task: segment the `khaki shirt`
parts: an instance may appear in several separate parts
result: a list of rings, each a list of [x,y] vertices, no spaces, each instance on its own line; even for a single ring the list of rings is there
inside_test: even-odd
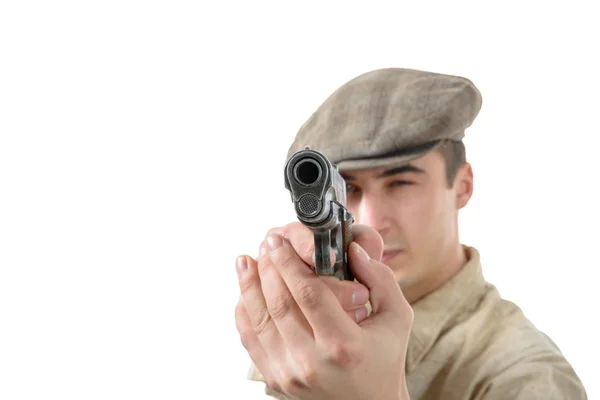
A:
[[[465,246],[469,260],[457,274],[436,291],[412,304],[414,315],[413,327],[409,339],[406,363],[406,380],[411,400],[431,400],[435,399],[452,400],[554,400],[581,400],[588,398],[580,380],[571,366],[551,339],[537,329],[524,315],[518,306],[501,298],[496,288],[485,280],[482,274],[479,252],[474,248]],[[248,379],[265,382],[259,371],[251,364]],[[280,399],[287,398],[266,386],[265,393]]]

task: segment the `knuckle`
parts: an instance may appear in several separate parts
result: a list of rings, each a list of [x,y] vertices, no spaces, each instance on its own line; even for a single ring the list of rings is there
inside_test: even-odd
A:
[[[268,310],[266,309],[260,309],[262,310],[258,311],[256,316],[254,319],[255,323],[254,324],[253,329],[256,335],[261,335],[266,329],[269,323],[269,319],[270,319]]]
[[[271,377],[265,379],[268,386],[272,389],[277,392],[282,393],[282,389],[278,382],[273,378]]]
[[[240,331],[240,341],[242,345],[246,350],[250,350],[254,341],[254,335],[255,335],[254,331],[246,329]]]
[[[268,310],[271,315],[273,319],[280,319],[290,312],[292,305],[293,300],[290,294],[281,294],[266,301],[269,303],[267,304]]]
[[[242,329],[247,317],[246,316],[246,309],[241,299],[237,304],[235,308],[235,312],[234,312],[236,324],[238,331]]]
[[[385,280],[396,280],[395,276],[391,268],[384,264],[378,263],[379,268],[382,269],[382,274]]]
[[[363,358],[356,346],[353,346],[346,343],[332,342],[326,348],[324,352],[324,357],[326,361],[334,365],[344,367],[353,367],[359,364]]]
[[[302,230],[307,228],[303,225],[303,224],[298,221],[294,221],[294,222],[289,223],[282,228],[287,232],[289,232],[297,230]]]
[[[282,232],[282,228],[280,227],[275,227],[268,230],[267,235],[264,236],[266,237],[272,234],[281,234]]]
[[[381,274],[379,280],[383,287],[390,288],[394,288],[394,289],[398,287],[396,278],[391,268],[386,265],[378,263],[374,263],[374,267],[381,269]]]
[[[281,373],[281,381],[280,385],[284,392],[291,393],[295,392],[299,389],[305,387],[301,379],[294,374],[289,372],[288,370],[284,369]]]
[[[294,257],[294,253],[290,251],[285,251],[285,254],[283,255],[281,260],[279,264],[282,270],[293,268],[296,264],[297,259]],[[278,250],[282,250],[284,249],[280,249]]]
[[[292,244],[298,254],[299,255],[300,255],[302,259],[309,260],[312,258],[314,251],[314,243],[306,242],[307,241],[302,241],[299,243]]]
[[[287,239],[297,255],[304,260],[310,260],[314,252],[314,241],[312,232],[301,223],[299,222],[293,222],[281,228],[279,233],[286,239]],[[310,235],[305,234],[306,229]]]
[[[289,237],[290,229],[289,225],[287,225],[282,227],[281,227],[278,233],[282,236],[282,237],[287,238]]]
[[[320,302],[321,298],[320,292],[314,283],[308,283],[305,281],[299,281],[298,286],[298,301],[301,306],[305,308],[314,308],[318,306]]]
[[[245,312],[245,307],[243,303],[243,300],[240,298],[237,303],[235,307],[235,313],[236,319],[238,319],[242,317],[244,315],[241,313]]]
[[[256,281],[255,277],[249,276],[251,277],[247,277],[244,279],[240,279],[239,282],[240,293],[243,294],[248,292],[255,285]]]
[[[302,370],[303,378],[302,380],[307,387],[313,387],[317,386],[317,382],[318,374],[315,364],[314,360],[305,360],[302,364]]]
[[[311,241],[310,240],[306,240],[310,234],[311,240],[313,237],[312,231],[299,222],[293,222],[283,227],[282,230],[286,234],[283,236],[289,239],[293,239],[295,243],[293,243],[298,245],[306,243]]]
[[[260,278],[261,280],[260,275],[264,276],[264,275],[273,265],[271,260],[270,257],[261,257],[258,261],[257,268],[259,280]]]

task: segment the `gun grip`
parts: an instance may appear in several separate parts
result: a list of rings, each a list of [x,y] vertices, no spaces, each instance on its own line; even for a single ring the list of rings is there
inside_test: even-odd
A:
[[[314,232],[315,258],[315,270],[318,275],[333,275],[332,262],[330,248],[331,250],[331,240],[329,232]]]
[[[348,262],[348,254],[349,246],[353,239],[352,230],[353,217],[344,208],[340,208],[337,226],[332,231],[320,231],[314,232],[315,258],[315,271],[318,275],[335,276],[341,280],[348,280],[353,281],[354,277],[350,269]],[[336,258],[335,263],[331,258],[331,253],[332,247]]]

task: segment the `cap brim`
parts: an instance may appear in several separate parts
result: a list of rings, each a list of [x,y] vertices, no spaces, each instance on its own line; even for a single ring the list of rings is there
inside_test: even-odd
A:
[[[372,158],[365,158],[348,160],[344,160],[336,164],[338,170],[343,171],[387,167],[394,167],[406,164],[427,154],[439,147],[444,141],[440,140],[428,144],[425,146],[420,146],[418,150],[398,154],[387,156]]]

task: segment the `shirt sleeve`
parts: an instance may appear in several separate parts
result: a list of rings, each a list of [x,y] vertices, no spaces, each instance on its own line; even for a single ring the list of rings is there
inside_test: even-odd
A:
[[[494,376],[485,383],[482,389],[482,396],[476,399],[481,400],[503,400],[507,399],[518,400],[588,400],[587,394],[580,380],[568,363],[563,360],[562,362],[550,361],[546,362],[540,361],[534,361],[517,364]]]

